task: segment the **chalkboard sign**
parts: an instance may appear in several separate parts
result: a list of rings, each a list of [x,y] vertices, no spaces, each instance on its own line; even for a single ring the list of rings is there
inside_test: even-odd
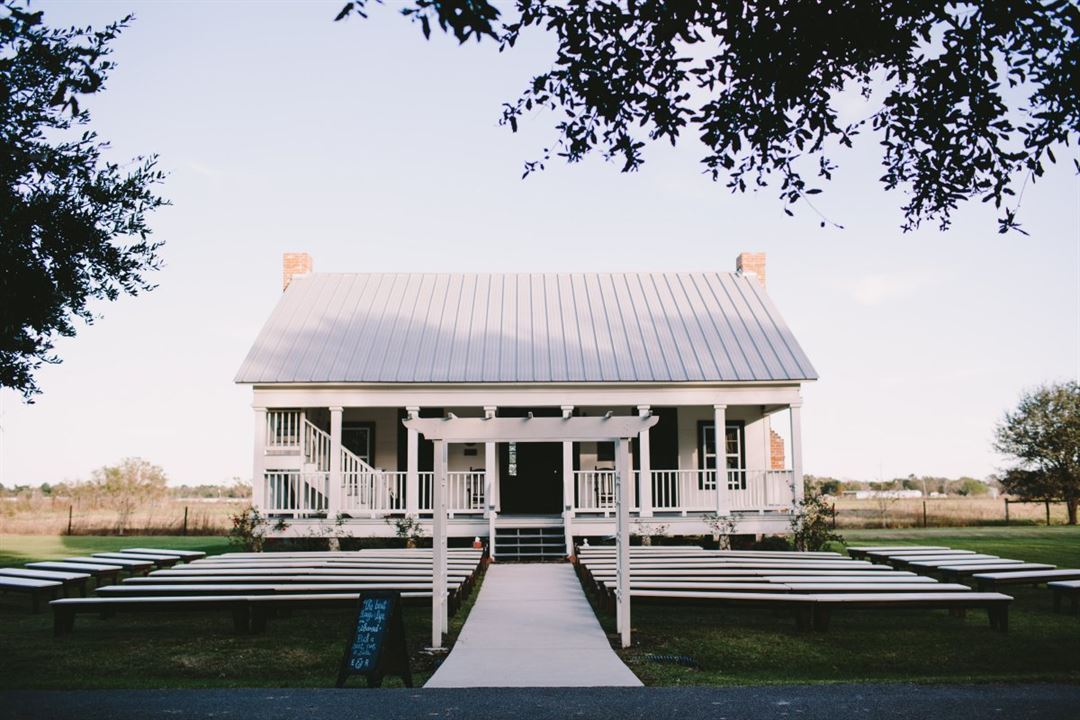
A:
[[[406,687],[413,687],[405,640],[404,624],[402,616],[400,592],[370,592],[360,595],[355,619],[336,683],[337,688],[343,687],[349,675],[366,675],[368,687],[379,687],[385,675],[400,675]]]

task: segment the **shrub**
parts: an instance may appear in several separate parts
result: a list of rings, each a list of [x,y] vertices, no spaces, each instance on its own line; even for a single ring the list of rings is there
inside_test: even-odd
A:
[[[791,518],[792,540],[795,549],[801,551],[818,551],[831,541],[843,542],[843,538],[838,534],[834,532],[831,526],[831,508],[820,492],[809,492],[797,505]]]

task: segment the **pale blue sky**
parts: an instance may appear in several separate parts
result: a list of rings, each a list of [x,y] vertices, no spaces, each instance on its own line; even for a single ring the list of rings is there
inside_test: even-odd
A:
[[[331,22],[342,0],[326,3],[145,3],[129,2],[38,2],[50,24],[102,24],[133,9],[139,18],[115,45],[116,69],[103,96],[91,102],[95,128],[112,141],[116,159],[156,151],[170,175],[164,192],[174,203],[151,220],[167,261],[154,293],[101,306],[102,320],[56,345],[65,362],[38,374],[44,393],[32,406],[3,390],[3,484],[86,479],[94,468],[135,454],[161,464],[175,483],[220,482],[251,474],[252,419],[249,389],[232,385],[232,377],[279,293],[281,252],[306,249],[319,270],[732,270],[739,250],[767,251],[769,291],[822,376],[804,391],[805,471],[868,479],[917,473],[986,475],[1002,464],[990,448],[993,425],[1025,386],[1080,375],[1080,183],[1067,167],[1054,168],[1025,195],[1021,219],[1032,236],[998,236],[993,209],[980,204],[959,211],[952,231],[899,232],[901,195],[880,189],[877,145],[865,141],[838,159],[842,168],[817,204],[846,230],[822,230],[807,209],[788,219],[772,192],[734,196],[701,175],[696,145],[650,148],[643,172],[624,176],[598,158],[570,168],[553,161],[545,173],[521,181],[522,163],[550,141],[554,115],[536,115],[515,135],[497,125],[500,106],[552,57],[550,40],[537,37],[502,55],[489,43],[461,48],[441,34],[425,43],[418,28],[394,16],[392,0],[368,21]]]

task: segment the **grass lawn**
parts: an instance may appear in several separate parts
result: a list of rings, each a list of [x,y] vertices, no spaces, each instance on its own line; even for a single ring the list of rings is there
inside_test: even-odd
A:
[[[1006,634],[991,631],[984,611],[970,611],[964,619],[953,618],[943,611],[835,611],[828,633],[797,633],[793,619],[763,611],[635,604],[632,611],[635,645],[618,653],[647,685],[740,685],[764,683],[825,683],[858,681],[973,682],[992,681],[1043,681],[1080,682],[1080,618],[1053,614],[1051,594],[1046,588],[1019,588],[1006,591],[1016,599],[1010,611],[1010,631]],[[1080,567],[1080,527],[998,527],[966,528],[844,531],[848,544],[928,544],[949,546],[1068,567]],[[693,656],[701,669],[648,661],[646,655]],[[614,634],[614,617],[600,614],[605,629]]]
[[[0,655],[0,689],[170,688],[215,687],[333,687],[354,616],[353,610],[297,612],[290,618],[272,620],[266,634],[243,636],[234,634],[228,613],[119,615],[105,621],[89,614],[77,617],[74,634],[54,639],[51,613],[30,614],[28,597],[21,595],[0,595],[0,636],[4,648]],[[0,535],[0,565],[16,565],[34,560],[137,546],[203,550],[218,553],[230,549],[222,537],[72,537]],[[430,605],[405,607],[405,623],[415,685],[422,685],[434,670],[432,658],[420,651],[430,644]],[[478,583],[451,621],[451,643],[457,635],[482,583]],[[399,680],[387,678],[385,686],[400,686]],[[348,683],[363,685],[363,678],[353,678]]]

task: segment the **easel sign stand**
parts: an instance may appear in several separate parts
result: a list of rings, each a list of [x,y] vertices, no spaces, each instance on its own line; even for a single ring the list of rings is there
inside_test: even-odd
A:
[[[413,686],[406,644],[400,592],[364,592],[359,596],[356,616],[345,651],[335,686],[341,689],[350,675],[362,675],[366,677],[368,687],[380,687],[386,675],[399,675],[408,689]]]

